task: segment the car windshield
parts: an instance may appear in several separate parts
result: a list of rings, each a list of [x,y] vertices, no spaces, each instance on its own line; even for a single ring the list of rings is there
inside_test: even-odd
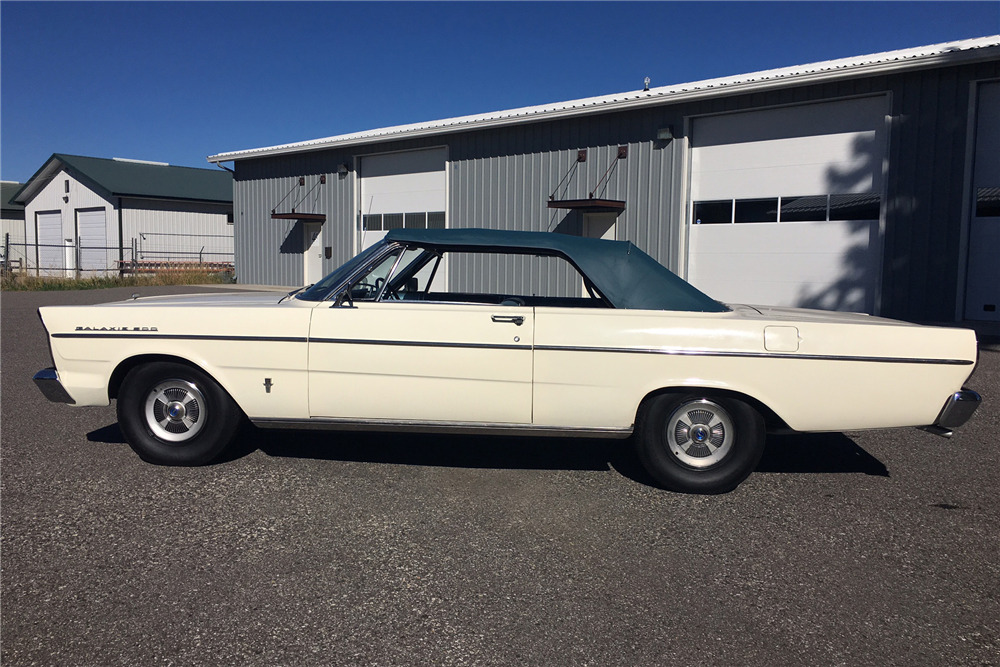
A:
[[[326,276],[321,280],[307,289],[295,295],[296,299],[307,301],[322,301],[328,296],[331,289],[348,278],[384,248],[384,243],[378,243],[368,248]]]

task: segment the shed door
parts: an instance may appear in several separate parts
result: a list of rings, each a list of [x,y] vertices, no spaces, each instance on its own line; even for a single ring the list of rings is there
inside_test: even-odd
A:
[[[60,211],[39,213],[36,218],[39,268],[48,269],[65,269],[65,246],[62,227],[61,215]]]
[[[972,320],[1000,321],[1000,262],[996,261],[1000,253],[1000,82],[980,85],[977,114],[977,126],[973,182],[974,187],[969,242],[969,264],[968,268],[965,318]]]
[[[322,266],[323,258],[322,223],[306,222],[302,224],[303,236],[303,243],[304,285],[312,285],[319,281],[323,276]]]
[[[107,244],[106,210],[102,209],[77,211],[77,221],[79,256],[79,269],[84,272],[99,272],[109,270]]]
[[[692,125],[689,281],[715,298],[726,302],[821,308],[831,310],[875,312],[881,259],[880,219],[888,98],[881,96],[699,118]]]
[[[446,204],[446,150],[442,148],[363,157],[360,162],[361,200],[361,228],[358,246],[359,251],[372,245],[384,237],[387,231],[396,228],[444,228]]]

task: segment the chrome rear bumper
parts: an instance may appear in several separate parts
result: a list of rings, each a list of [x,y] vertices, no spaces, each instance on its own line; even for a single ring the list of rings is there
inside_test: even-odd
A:
[[[39,371],[33,376],[33,380],[45,397],[52,402],[74,404],[75,402],[62,385],[59,379],[58,374],[55,368],[47,368]]]
[[[954,429],[964,425],[980,405],[982,399],[978,393],[964,388],[949,397],[932,426],[921,427],[927,431],[945,437],[951,437]]]

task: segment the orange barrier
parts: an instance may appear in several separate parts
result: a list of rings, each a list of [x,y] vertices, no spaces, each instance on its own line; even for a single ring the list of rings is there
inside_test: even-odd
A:
[[[194,262],[160,261],[140,260],[142,261],[118,261],[119,268],[122,273],[151,273],[174,272],[211,272],[234,273],[234,265],[230,262]]]

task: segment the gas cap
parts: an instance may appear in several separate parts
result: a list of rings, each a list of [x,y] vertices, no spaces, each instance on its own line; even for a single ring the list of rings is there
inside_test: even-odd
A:
[[[764,332],[764,346],[767,351],[776,352],[794,352],[798,351],[800,338],[797,327],[787,326],[766,326]]]

